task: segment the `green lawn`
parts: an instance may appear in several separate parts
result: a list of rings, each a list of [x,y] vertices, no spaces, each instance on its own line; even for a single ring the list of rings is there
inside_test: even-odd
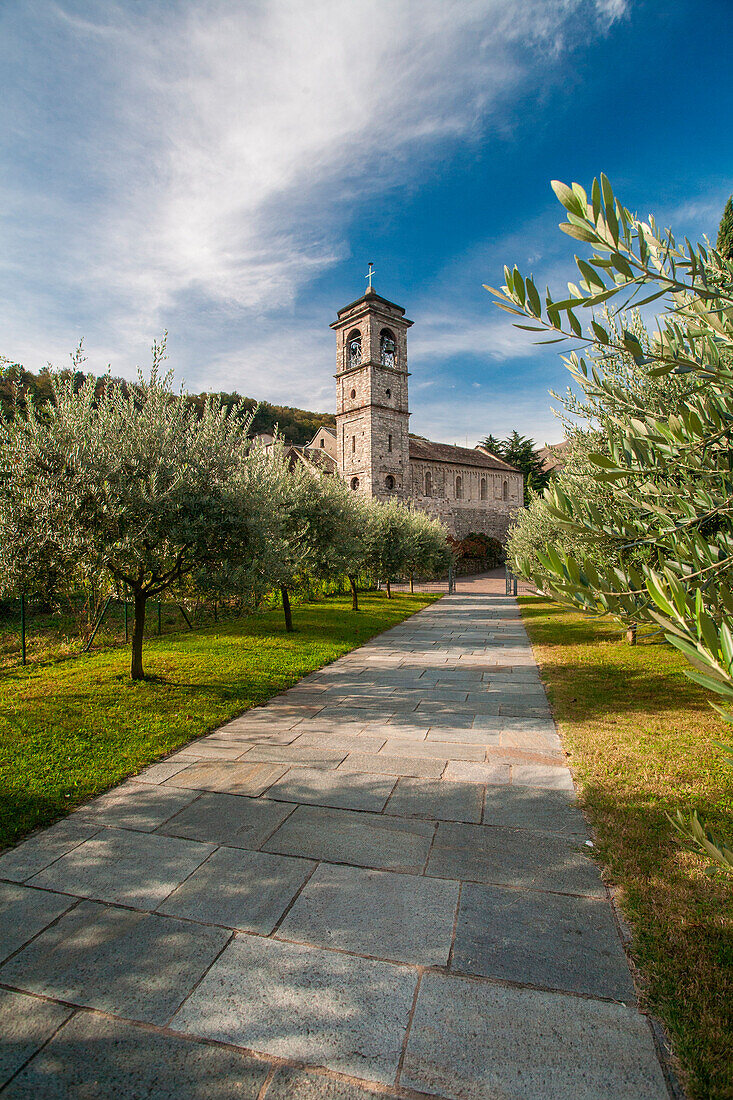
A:
[[[596,833],[597,853],[606,881],[617,889],[617,899],[633,930],[633,953],[647,1006],[663,1020],[671,1036],[689,1096],[698,1100],[730,1100],[733,1096],[733,877],[721,870],[707,876],[708,859],[682,849],[673,839],[664,813],[695,808],[719,835],[733,841],[733,777],[716,742],[733,742],[733,732],[709,706],[706,693],[684,676],[686,661],[665,643],[627,646],[614,623],[582,617],[538,598],[521,598],[521,608],[576,777],[582,784],[582,802]]]
[[[32,829],[49,822],[155,760],[254,705],[260,704],[311,671],[328,663],[432,602],[436,596],[396,596],[390,601],[380,594],[360,595],[360,612],[351,612],[351,598],[335,598],[294,607],[295,633],[285,634],[281,609],[192,632],[180,633],[146,641],[145,665],[149,680],[135,684],[128,679],[129,653],[120,649],[0,673],[0,847],[8,845]]]

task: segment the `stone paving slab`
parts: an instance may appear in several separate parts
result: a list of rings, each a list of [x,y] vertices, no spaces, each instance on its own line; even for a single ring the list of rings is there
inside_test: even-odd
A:
[[[191,762],[191,760],[226,760],[235,761],[240,759],[250,751],[253,746],[239,742],[224,742],[220,740],[210,742],[205,739],[199,739],[170,757],[169,760],[176,762]]]
[[[83,902],[44,932],[0,969],[0,981],[9,986],[136,1020],[164,1025],[227,943],[230,933],[221,929],[89,902]]]
[[[31,885],[88,898],[142,908],[153,909],[215,849],[213,845],[158,835],[109,828],[77,847],[29,880]]]
[[[395,785],[395,777],[355,773],[322,771],[303,768],[296,768],[291,770],[268,790],[266,798],[275,800],[279,799],[289,803],[313,804],[327,807],[378,812],[383,809]]]
[[[373,813],[363,813],[305,805],[299,806],[263,847],[267,851],[375,868],[420,874],[428,856],[435,828],[432,823],[414,820],[405,820]]]
[[[78,819],[73,816],[33,835],[14,848],[0,855],[0,879],[21,882],[26,880],[81,844],[86,840],[100,832],[101,826],[88,820]]]
[[[108,1018],[93,1012],[76,1014],[13,1081],[3,1096],[13,1100],[83,1100],[131,1100],[233,1100],[256,1100],[270,1070],[268,1063],[222,1047],[153,1032],[127,1022]]]
[[[464,760],[483,761],[485,756],[485,748],[480,745],[473,745],[448,742],[442,742],[434,740],[420,742],[416,742],[406,738],[394,738],[386,741],[380,751],[380,755],[395,756],[410,756],[420,758],[426,757],[447,760]]]
[[[579,843],[587,839],[587,828],[585,820],[576,805],[572,792],[547,789],[520,787],[512,787],[501,790],[486,788],[482,824],[527,829],[534,831],[578,838]]]
[[[196,797],[193,793],[173,787],[163,787],[128,781],[119,787],[95,799],[76,812],[76,817],[89,820],[98,825],[107,825],[141,831],[152,831],[175,814]]]
[[[425,874],[438,877],[598,897],[605,897],[605,892],[596,867],[584,852],[572,840],[546,834],[534,834],[529,842],[526,833],[521,830],[446,822],[439,822]]]
[[[12,883],[0,883],[0,963],[4,960],[74,904],[74,899],[57,894]]]
[[[405,777],[398,780],[384,812],[398,816],[476,823],[480,823],[485,792],[482,786],[475,784]]]
[[[46,1042],[71,1014],[71,1009],[45,1000],[6,990],[0,990],[0,1087],[8,1081],[41,1046]],[[32,1100],[37,1100],[47,1094],[37,1090]],[[7,1096],[12,1094],[7,1091],[2,1094]]]
[[[428,756],[397,756],[382,754],[350,753],[339,767],[339,773],[347,772],[366,773],[379,773],[397,776],[413,776],[427,778],[439,778],[446,768],[447,760]]]
[[[470,782],[481,784],[504,785],[511,782],[512,770],[509,765],[494,762],[482,763],[460,760],[450,760],[445,771],[445,778],[448,780]]]
[[[178,773],[190,766],[190,760],[184,759],[172,760],[170,759],[153,765],[147,768],[136,776],[136,780],[140,783],[161,784],[172,778]]]
[[[580,898],[464,882],[457,923],[451,967],[461,972],[633,1003],[635,995],[628,966],[610,908],[605,898]]]
[[[572,778],[567,768],[534,764],[512,765],[512,782],[516,785],[521,785],[533,787],[539,787],[572,791],[573,787]]]
[[[299,736],[294,744],[299,748],[341,750],[346,754],[353,751],[360,751],[370,753],[377,753],[386,742],[386,736],[363,734],[357,734],[346,736],[340,736],[335,734],[322,733],[318,734],[303,734]]]
[[[421,983],[400,1081],[401,1085],[457,1100],[571,1100],[669,1100],[646,1020],[627,1006],[551,993],[503,987],[492,983],[428,973]]]
[[[247,760],[253,760],[269,762],[279,762],[290,765],[304,766],[312,768],[335,769],[346,758],[348,750],[341,750],[324,746],[319,748],[302,747],[296,743],[286,747],[276,746],[253,747],[249,751]]]
[[[257,727],[239,727],[234,724],[223,727],[209,735],[207,739],[211,744],[216,741],[230,743],[234,742],[253,745],[287,745],[293,742],[299,735],[300,722],[292,730],[273,730],[271,723],[265,730],[260,719]]]
[[[386,1084],[394,1083],[418,975],[411,968],[275,941],[239,936],[227,947],[171,1022],[174,1029],[311,1065],[325,1065],[341,1073]]]
[[[378,1093],[371,1089],[340,1079],[287,1067],[281,1067],[277,1071],[266,1093],[266,1100],[373,1100],[376,1095],[384,1100],[397,1100],[397,1094],[380,1089]]]
[[[194,764],[183,772],[177,774],[169,783],[174,782],[177,787],[256,796],[263,793],[268,787],[285,773],[286,767],[263,763],[202,762]]]
[[[321,864],[312,876],[280,926],[278,938],[343,950],[387,960],[429,966],[445,966],[448,962],[458,897],[458,884],[381,871]]]
[[[271,933],[282,915],[315,867],[311,861],[259,852],[220,848],[158,907],[158,912],[191,920],[266,935]]]
[[[294,808],[268,799],[256,799],[241,795],[222,794],[206,792],[157,830],[167,835],[239,848],[258,849],[283,822]]]
[[[452,723],[448,725],[443,721],[432,726],[427,730],[427,742],[436,741],[473,745],[486,746],[499,743],[499,732],[493,733],[484,729],[474,729],[471,724],[462,726]]]

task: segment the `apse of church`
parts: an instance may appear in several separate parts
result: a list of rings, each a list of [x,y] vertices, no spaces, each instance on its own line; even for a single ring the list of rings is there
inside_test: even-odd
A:
[[[523,504],[523,474],[481,447],[470,449],[432,442],[409,432],[407,332],[412,325],[403,308],[381,297],[371,286],[361,298],[340,310],[331,327],[337,335],[337,406],[335,440],[331,437],[336,469],[352,490],[383,501],[395,497],[443,519],[456,538],[471,533],[485,533],[503,540],[513,516]]]

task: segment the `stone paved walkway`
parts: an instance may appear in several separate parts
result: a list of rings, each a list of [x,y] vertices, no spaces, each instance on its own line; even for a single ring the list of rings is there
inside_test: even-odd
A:
[[[1,1098],[238,1098],[355,1100],[371,1096],[436,1096],[468,1100],[661,1100],[668,1096],[647,1020],[637,1012],[634,990],[608,899],[586,846],[585,822],[573,803],[572,782],[515,601],[464,583],[462,593],[442,600],[272,700],[193,744],[0,857],[0,1094]]]

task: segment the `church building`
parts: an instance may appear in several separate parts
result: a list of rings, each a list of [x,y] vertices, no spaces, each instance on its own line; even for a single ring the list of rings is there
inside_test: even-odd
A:
[[[504,541],[510,523],[523,502],[523,474],[479,445],[473,449],[432,442],[409,431],[407,330],[414,323],[405,317],[405,309],[380,296],[371,286],[361,298],[338,311],[337,319],[330,325],[336,334],[337,367],[336,372],[337,399],[336,430],[322,426],[305,448],[291,448],[292,458],[318,468],[323,473],[338,473],[353,491],[381,500],[396,498],[442,519],[454,537],[462,538],[471,533],[487,534]]]

